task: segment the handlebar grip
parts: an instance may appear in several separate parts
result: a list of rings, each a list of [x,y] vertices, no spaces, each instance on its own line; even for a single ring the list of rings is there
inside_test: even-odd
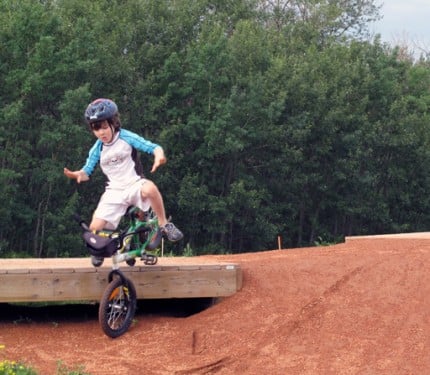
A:
[[[78,223],[81,227],[83,229],[86,231],[90,231],[89,227],[88,226],[85,222],[86,221],[82,220],[79,214],[75,213],[74,215],[73,213],[73,219],[78,222]]]
[[[82,228],[86,231],[90,231],[90,229],[87,224],[83,221],[82,221],[79,223]]]

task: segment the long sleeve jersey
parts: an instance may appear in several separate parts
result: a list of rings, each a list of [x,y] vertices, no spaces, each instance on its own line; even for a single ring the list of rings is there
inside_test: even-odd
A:
[[[158,145],[149,141],[134,133],[125,129],[121,129],[116,133],[112,142],[106,145],[98,139],[89,152],[88,158],[82,170],[89,176],[92,174],[96,166],[99,162],[102,170],[109,180],[108,185],[110,188],[123,189],[138,180],[140,177],[136,170],[136,163],[133,157],[133,148],[139,151],[153,154],[155,149]]]

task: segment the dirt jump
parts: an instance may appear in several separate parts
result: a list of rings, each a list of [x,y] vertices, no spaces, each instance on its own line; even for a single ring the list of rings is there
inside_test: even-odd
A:
[[[430,235],[352,238],[344,243],[332,246],[268,251],[235,255],[211,256],[214,260],[239,263],[243,271],[243,288],[232,296],[220,300],[197,313],[185,317],[172,314],[146,313],[139,308],[135,322],[127,333],[117,339],[110,339],[101,331],[95,310],[85,315],[72,306],[67,306],[69,313],[58,322],[54,316],[43,320],[25,316],[12,318],[0,313],[0,344],[5,346],[0,352],[0,359],[24,361],[41,375],[55,375],[59,361],[69,368],[83,367],[86,372],[94,375],[111,374],[172,374],[176,375],[219,374],[277,374],[281,375],[310,374],[430,374]]]

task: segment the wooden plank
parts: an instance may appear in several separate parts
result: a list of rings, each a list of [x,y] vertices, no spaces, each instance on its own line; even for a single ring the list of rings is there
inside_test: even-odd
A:
[[[76,273],[72,272],[62,273],[63,272],[55,273],[39,273],[25,274],[9,273],[5,275],[0,275],[0,302],[28,302],[51,301],[61,301],[98,300],[104,287],[107,285],[107,276],[99,273]]]
[[[34,259],[0,259],[0,302],[70,301],[98,301],[102,294],[108,282],[108,275],[111,269],[110,259],[106,260],[106,264],[99,268],[92,267],[88,258],[71,258],[67,259]],[[186,258],[162,258],[157,265],[149,266],[122,267],[121,270],[135,283],[138,299],[183,298],[218,297],[229,296],[237,292],[242,287],[242,277],[240,265],[235,264],[215,263],[198,259]]]
[[[228,296],[237,292],[237,268],[233,269],[228,269],[224,268],[198,268],[194,269],[166,270],[159,272],[150,270],[146,272],[136,273],[129,274],[135,284],[137,292],[139,298],[157,299],[158,298],[188,298]]]

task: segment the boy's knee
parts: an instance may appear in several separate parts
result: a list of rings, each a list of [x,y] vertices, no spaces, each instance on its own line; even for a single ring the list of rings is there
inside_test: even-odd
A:
[[[153,194],[158,192],[158,189],[154,182],[148,180],[142,185],[141,189],[141,193],[144,198],[147,197],[152,196]]]

